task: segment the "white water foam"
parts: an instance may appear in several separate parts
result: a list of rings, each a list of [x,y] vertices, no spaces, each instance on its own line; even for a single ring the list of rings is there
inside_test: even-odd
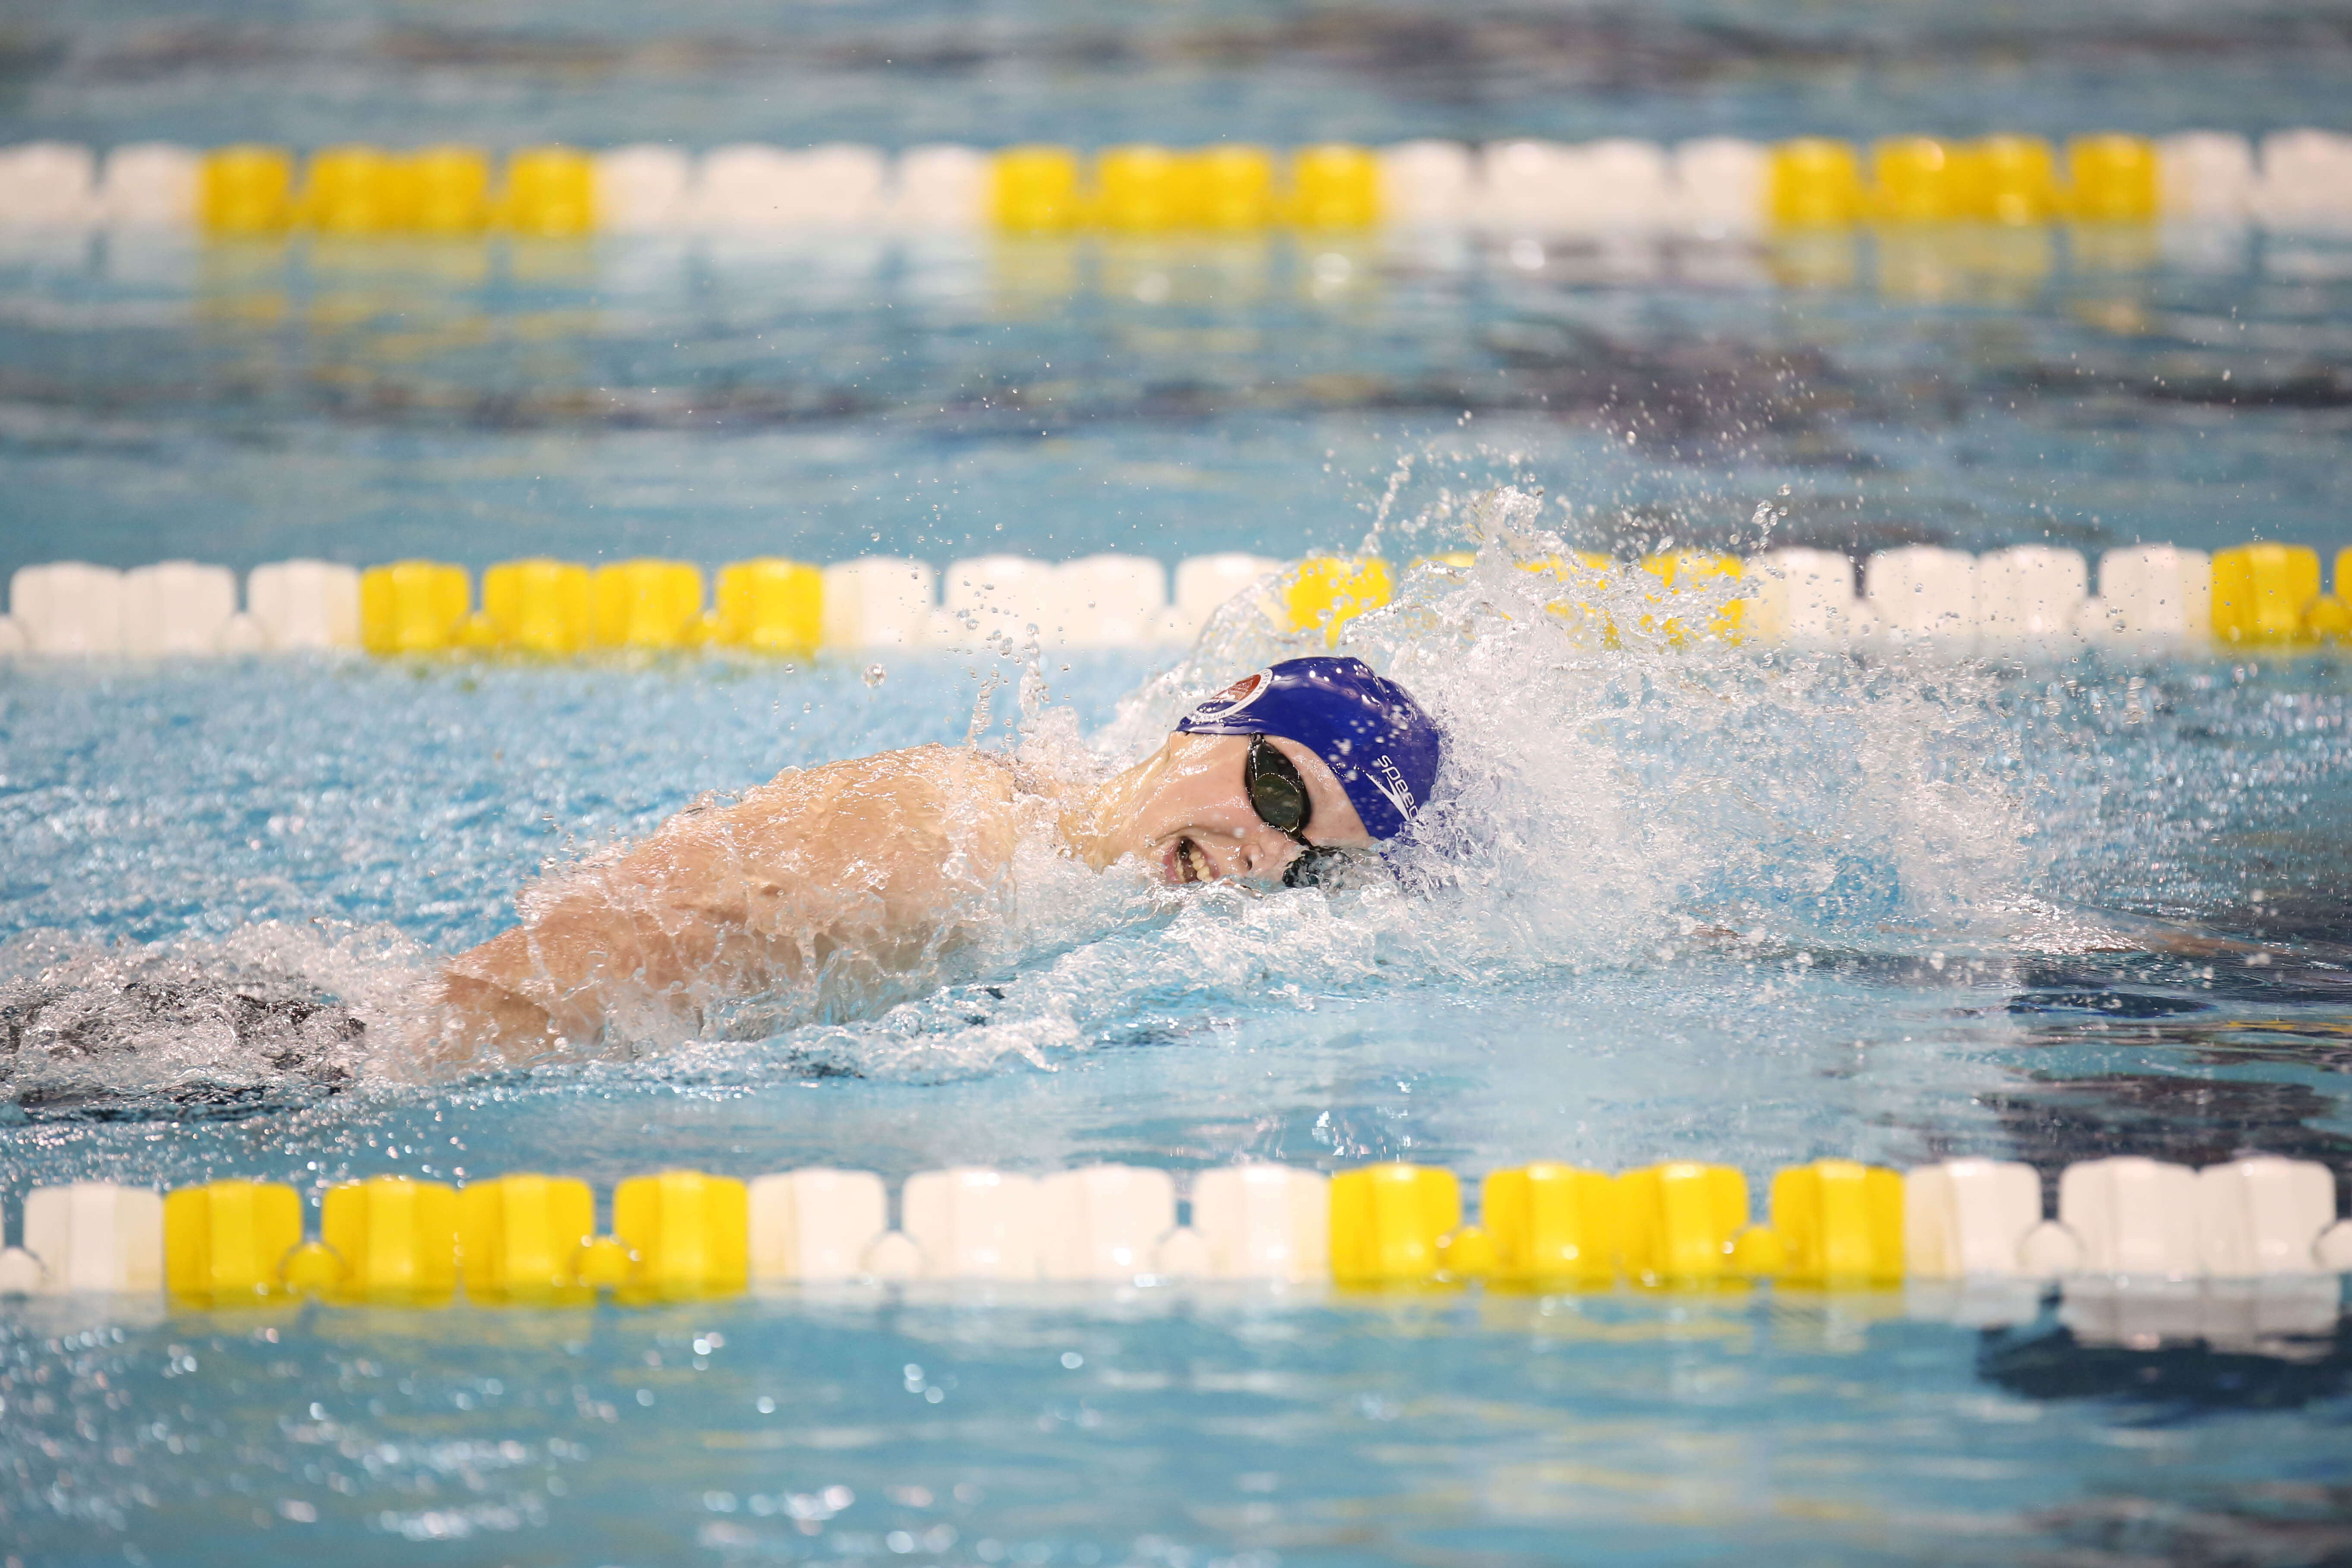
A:
[[[1017,1064],[1046,1068],[1149,1015],[1312,1006],[1316,996],[1383,987],[1475,988],[1571,979],[1579,972],[1649,965],[1702,943],[1768,957],[1832,949],[1996,952],[2070,939],[2027,894],[2032,816],[2001,761],[1993,674],[1943,665],[1862,665],[1842,655],[1765,656],[1734,641],[1695,635],[1742,590],[1731,578],[1706,581],[1675,598],[1670,626],[1656,577],[1624,572],[1567,591],[1558,576],[1528,568],[1569,555],[1568,542],[1534,527],[1538,498],[1505,490],[1478,510],[1481,547],[1472,565],[1424,564],[1408,574],[1391,605],[1347,623],[1339,638],[1278,631],[1249,595],[1224,607],[1187,658],[1130,695],[1104,731],[1084,739],[1032,672],[1023,689],[1022,762],[1072,781],[1102,776],[1150,752],[1189,706],[1250,668],[1309,652],[1355,653],[1396,677],[1429,707],[1449,736],[1444,773],[1423,829],[1377,873],[1332,889],[1259,890],[1228,887],[1118,894],[1035,844],[1019,879],[1018,912],[978,963],[987,984],[953,983],[874,1017],[778,1037],[786,1062],[880,1076],[957,1077]],[[685,1070],[723,1070],[725,1059],[704,1047],[674,1063]]]
[[[597,1054],[660,1075],[852,1073],[929,1079],[1053,1066],[1150,1017],[1188,1019],[1312,1005],[1333,993],[1563,984],[1593,969],[1639,969],[1701,943],[1769,956],[1816,949],[1997,951],[2032,941],[2030,814],[2001,758],[1994,675],[1979,669],[1858,663],[1842,655],[1776,655],[1697,633],[1740,591],[1733,579],[1703,579],[1662,606],[1657,578],[1625,570],[1595,578],[1529,569],[1572,556],[1570,542],[1542,529],[1538,497],[1504,489],[1465,510],[1480,547],[1472,563],[1414,566],[1388,606],[1347,622],[1335,650],[1360,655],[1414,690],[1447,731],[1448,758],[1423,828],[1378,871],[1318,889],[1158,889],[1132,868],[1097,877],[1059,853],[1043,812],[1027,826],[988,935],[937,955],[889,992],[710,999],[698,1039],[615,1034]],[[264,924],[217,942],[11,951],[15,1098],[51,1103],[306,1092],[415,1070],[394,1041],[416,1036],[431,960],[388,930],[333,934]],[[1022,683],[1018,767],[1073,793],[1150,752],[1187,706],[1252,667],[1328,647],[1320,634],[1280,632],[1247,595],[1221,612],[1186,658],[1127,696],[1113,722],[1087,737],[1033,663]]]
[[[26,936],[0,948],[0,1092],[8,1102],[44,1114],[230,1114],[299,1102],[402,1069],[405,1053],[385,1047],[405,1031],[413,996],[430,973],[427,955],[391,927],[333,931],[265,921],[216,939],[191,937],[151,944]]]

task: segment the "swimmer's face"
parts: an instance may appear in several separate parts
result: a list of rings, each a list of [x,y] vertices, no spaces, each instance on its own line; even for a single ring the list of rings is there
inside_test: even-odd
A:
[[[1134,853],[1171,886],[1235,878],[1268,882],[1279,881],[1286,867],[1305,849],[1260,818],[1248,798],[1243,777],[1250,737],[1187,734],[1176,732],[1144,767],[1127,820],[1112,832],[1114,856]],[[1305,832],[1313,846],[1367,849],[1375,844],[1330,768],[1308,748],[1285,738],[1266,737],[1297,768],[1311,804]]]

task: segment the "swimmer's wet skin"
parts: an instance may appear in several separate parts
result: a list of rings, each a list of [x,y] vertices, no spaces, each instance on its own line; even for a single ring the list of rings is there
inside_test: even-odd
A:
[[[644,841],[526,892],[519,925],[449,963],[441,979],[447,1016],[438,1055],[460,1060],[488,1051],[513,1062],[601,1039],[611,1027],[646,1036],[694,1032],[706,1002],[816,984],[865,988],[972,940],[1000,910],[1024,828],[1044,828],[1058,851],[1099,872],[1132,860],[1171,886],[1219,880],[1302,881],[1319,858],[1392,843],[1410,828],[1433,788],[1444,749],[1439,728],[1408,692],[1352,657],[1290,659],[1247,676],[1195,708],[1150,757],[1100,784],[1039,777],[999,754],[933,745],[786,772],[730,805],[690,807]]]

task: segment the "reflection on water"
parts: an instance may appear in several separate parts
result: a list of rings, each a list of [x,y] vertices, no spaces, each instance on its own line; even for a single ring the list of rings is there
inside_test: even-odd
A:
[[[1754,0],[1673,0],[1637,6],[1547,8],[1495,0],[1437,8],[1339,3],[1273,10],[1227,4],[1143,8],[1041,0],[986,11],[928,0],[856,7],[797,0],[747,9],[732,0],[693,0],[654,15],[596,1],[510,0],[479,15],[433,5],[293,0],[258,16],[231,0],[119,0],[115,5],[26,12],[1,56],[20,88],[0,110],[0,142],[39,133],[97,140],[412,143],[425,138],[502,146],[553,137],[592,145],[678,138],[697,143],[973,142],[1354,139],[1739,135],[2069,132],[2088,128],[2251,130],[2337,123],[2344,45],[2327,15],[2298,0],[2244,0],[2212,11],[2112,0],[2072,0],[1998,13],[1955,0],[1836,0],[1797,6]]]
[[[908,1011],[899,1032],[727,1044],[424,1089],[271,1060],[341,1003],[374,1006],[421,963],[502,922],[508,891],[547,854],[638,830],[701,789],[851,748],[958,734],[978,683],[953,667],[903,660],[878,689],[854,667],[226,667],[11,673],[5,867],[18,985],[50,965],[40,1010],[115,1000],[58,984],[104,963],[131,979],[142,1033],[43,1066],[14,1034],[0,1205],[16,1215],[29,1186],[86,1174],[171,1184],[236,1173],[320,1187],[384,1172],[448,1180],[533,1167],[613,1181],[668,1164],[744,1172],[826,1162],[906,1173],[964,1161],[1031,1170],[1112,1158],[1186,1170],[1246,1154],[1329,1165],[1402,1156],[1475,1172],[1539,1155],[1616,1168],[1677,1154],[1770,1169],[1831,1152],[1901,1163],[1966,1152],[2063,1163],[2119,1151],[2206,1163],[2254,1147],[2352,1168],[2344,1129],[2342,921],[2333,886],[2347,823],[2341,668],[2318,658],[2276,667],[2174,670],[2130,724],[2116,718],[2140,671],[1966,677],[2045,843],[2024,864],[2027,918],[1976,929],[1843,913],[1801,942],[1687,942],[1595,964],[1414,947],[1414,929],[1449,930],[1434,906],[1387,932],[1381,962],[1338,969],[1383,916],[1313,917],[1318,899],[1198,905],[1171,925],[1105,937]],[[2336,1279],[1924,1287],[1897,1291],[1360,1297],[1183,1290],[812,1292],[639,1309],[400,1310],[288,1305],[238,1314],[70,1299],[0,1306],[0,1510],[29,1561],[135,1552],[162,1562],[346,1551],[378,1562],[456,1550],[515,1561],[671,1561],[683,1540],[723,1562],[904,1558],[959,1563],[1419,1562],[1458,1552],[1542,1557],[1569,1537],[1632,1562],[1738,1550],[1811,1559],[2009,1563],[2127,1544],[2146,1556],[2321,1562],[2339,1546],[2347,1341]],[[1703,794],[1761,742],[1730,729],[1687,752],[1692,691],[1647,695],[1612,742]],[[1055,680],[1097,733],[1144,671],[1106,657]],[[1063,1007],[1085,1026],[1041,1067],[995,1049],[992,1031]],[[1836,792],[1795,725],[1777,751],[1787,810]],[[2294,784],[2243,781],[2267,732]],[[1655,929],[1603,907],[1551,932]],[[1727,679],[1683,654],[1649,675]],[[1871,733],[1899,740],[1898,694]],[[923,1041],[911,1079],[881,1069]]]
[[[1516,454],[1601,535],[1741,544],[1758,497],[1787,492],[1774,542],[1864,551],[1909,542],[2223,545],[2258,535],[2328,542],[2352,256],[2341,239],[2189,228],[1919,226],[1717,239],[1391,234],[1342,238],[873,237],[161,242],[132,234],[0,236],[0,447],[15,470],[0,567],[76,555],[129,565],[173,554],[246,565],[287,555],[452,557],[476,566],[526,553],[682,552],[713,561],[776,552],[824,561],[880,550],[942,561],[984,546],[1065,558],[1095,550],[1288,552],[1350,545],[1402,451],[1427,451],[1469,471]]]
[[[487,1553],[500,1561],[672,1560],[686,1541],[722,1562],[908,1558],[954,1563],[1421,1562],[1468,1549],[1507,1559],[1557,1551],[1564,1532],[1618,1561],[1672,1561],[1733,1549],[1833,1560],[2007,1563],[2066,1553],[2127,1530],[2137,1553],[2176,1562],[2202,1543],[2221,1560],[2259,1542],[2275,1562],[2319,1562],[2342,1546],[2338,1403],[2352,1359],[2332,1318],[2288,1355],[2197,1344],[2093,1347],[2050,1318],[1983,1331],[1908,1317],[1900,1298],[1658,1300],[1626,1294],[1346,1302],[1243,1290],[1024,1290],[834,1292],[643,1310],[390,1312],[310,1308],[144,1321],[65,1303],[0,1312],[0,1447],[14,1478],[0,1493],[17,1550],[205,1563],[236,1552],[354,1552],[376,1562]],[[2290,1479],[2262,1456],[2300,1456]]]
[[[498,930],[530,876],[787,765],[962,735],[988,668],[909,656],[870,686],[856,665],[0,667],[0,1240],[16,1239],[30,1187],[84,1176],[173,1185],[235,1173],[320,1189],[362,1176],[782,1169],[1222,1163],[1722,1160],[1755,1177],[1826,1153],[1897,1163],[1984,1153],[2059,1167],[2115,1152],[2206,1163],[2256,1148],[2348,1170],[2350,712],[2336,658],[1943,670],[1516,644],[1486,609],[1433,594],[1376,635],[1475,738],[1486,839],[1457,886],[1403,899],[1202,895],[1130,924],[1050,931],[991,973],[875,1018],[428,1086],[382,1070],[381,1040],[433,960]],[[1371,527],[1397,561],[1458,545],[1465,499],[1511,480],[1549,488],[1532,527],[1617,549],[1756,542],[1759,499],[1775,544],[2339,542],[2352,251],[2341,238],[2192,228],[1919,226],[1735,239],[1419,233],[1337,241],[877,239],[219,244],[0,231],[0,561],[666,555],[700,559],[1354,548]],[[2322,1563],[2351,1552],[2341,1284],[2328,1279],[1681,1295],[1339,1297],[1181,1289],[817,1291],[642,1309],[185,1311],[118,1299],[0,1302],[0,1555],[32,1562],[923,1562],[1184,1567],[1546,1561]],[[2340,119],[2341,40],[2294,4],[2181,14],[2074,0],[2011,16],[1950,4],[1406,12],[1028,5],[975,21],[935,7],[670,5],[657,17],[519,0],[479,16],[299,0],[271,14],[133,3],[33,16],[0,40],[0,138],[482,142],[974,141],[1543,135],[2240,129]],[[1163,722],[1177,694],[1129,655],[1042,673],[1112,751]]]

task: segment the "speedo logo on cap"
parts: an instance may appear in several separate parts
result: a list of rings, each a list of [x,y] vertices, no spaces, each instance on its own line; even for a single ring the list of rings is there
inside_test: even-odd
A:
[[[1271,687],[1271,670],[1262,670],[1242,678],[1220,692],[1198,704],[1190,716],[1192,720],[1203,721],[1223,720],[1245,710]]]
[[[1409,818],[1415,813],[1416,802],[1410,784],[1387,753],[1383,752],[1372,761],[1366,773],[1369,780],[1402,816]]]

